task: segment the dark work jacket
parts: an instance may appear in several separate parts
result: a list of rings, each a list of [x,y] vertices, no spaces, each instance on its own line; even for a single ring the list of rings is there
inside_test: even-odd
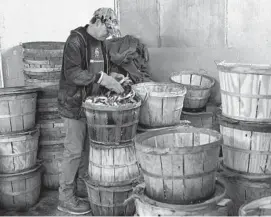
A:
[[[104,69],[104,61],[108,62],[102,42],[97,40],[89,35],[86,30],[87,26],[83,27],[80,27],[72,31],[65,44],[64,48],[60,81],[59,81],[58,104],[58,111],[61,116],[74,119],[78,119],[85,116],[82,107],[82,103],[88,95],[93,95],[98,94],[99,86],[96,82],[98,81],[99,77],[98,71],[103,71],[107,72],[107,69]]]
[[[144,82],[151,81],[148,66],[149,56],[148,51],[145,45],[138,39],[129,35],[123,36],[125,37],[111,39],[106,41],[106,49],[110,62],[116,65],[119,73],[126,74],[128,73],[134,84],[135,83],[139,83]]]

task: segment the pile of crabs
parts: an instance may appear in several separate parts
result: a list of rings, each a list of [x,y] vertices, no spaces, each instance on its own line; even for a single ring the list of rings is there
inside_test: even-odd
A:
[[[121,85],[123,87],[124,91],[122,94],[118,94],[112,91],[105,91],[99,96],[92,97],[94,96],[89,97],[86,99],[86,103],[93,103],[97,105],[117,106],[128,104],[133,104],[138,102],[139,101],[137,97],[136,96],[135,92],[131,87],[133,84],[132,80],[127,76],[118,81]]]

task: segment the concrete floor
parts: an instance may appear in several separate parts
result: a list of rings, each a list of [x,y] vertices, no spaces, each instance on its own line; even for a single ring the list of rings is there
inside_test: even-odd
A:
[[[73,216],[57,210],[58,200],[58,191],[47,190],[43,190],[41,194],[39,202],[33,207],[28,210],[27,212],[7,211],[1,211],[0,209],[0,216]],[[91,213],[87,214],[85,215],[87,216],[91,216]]]

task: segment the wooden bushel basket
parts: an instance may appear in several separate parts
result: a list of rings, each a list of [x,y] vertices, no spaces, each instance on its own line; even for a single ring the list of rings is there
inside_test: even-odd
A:
[[[183,111],[181,116],[181,120],[186,120],[190,122],[192,127],[193,126],[199,128],[203,128],[214,129],[215,125],[215,114],[212,112],[200,112],[196,113],[188,112]]]
[[[218,112],[217,115],[220,126],[220,131],[223,137],[223,143],[222,147],[223,153],[223,165],[226,167],[242,173],[253,175],[254,174],[271,176],[271,149],[270,145],[271,141],[271,123],[260,123],[240,121],[228,118],[221,115],[221,112]]]
[[[38,201],[40,196],[41,182],[41,170],[40,165],[38,165],[30,170],[18,173],[12,174],[0,174],[0,208],[8,210],[12,210],[25,211],[36,204]]]
[[[219,72],[219,76],[221,92],[222,110],[222,114],[227,117],[239,120],[261,122],[271,122],[271,115],[270,111],[271,107],[271,90],[270,86],[271,80],[271,65],[244,64],[240,63],[228,63],[224,62],[217,63],[217,67]]]
[[[60,118],[59,119],[39,120],[37,125],[40,129],[40,133],[39,144],[40,146],[44,146],[59,145],[64,143],[64,141],[66,134],[64,127],[64,120]]]
[[[126,143],[130,143],[136,135],[136,133],[140,110],[141,102],[138,98],[138,102],[131,104],[125,104],[120,106],[116,106],[98,105],[94,103],[90,103],[86,101],[83,105],[85,112],[87,120],[89,140],[94,143],[98,144],[109,145],[117,145]]]
[[[186,93],[186,89],[182,85],[171,83],[161,83],[147,82],[145,83],[140,83],[132,86],[133,89],[142,100],[142,104],[140,112],[139,123],[142,127],[147,128],[155,128],[175,125],[179,124],[181,113],[182,111],[184,98]]]
[[[226,216],[230,213],[230,209],[232,205],[232,201],[225,198],[226,190],[224,185],[220,182],[216,182],[216,188],[215,193],[213,197],[200,203],[191,204],[187,205],[178,205],[163,203],[153,200],[146,196],[144,192],[144,188],[140,189],[138,186],[134,189],[134,193],[130,198],[135,200],[136,212],[136,216],[156,216],[160,217],[165,216]]]
[[[239,216],[271,216],[271,197],[263,197],[263,198],[255,200],[241,206],[239,210]]]
[[[39,151],[38,157],[42,162],[44,168],[44,172],[42,176],[42,182],[44,186],[50,189],[54,189],[57,190],[59,186],[59,182],[60,168],[63,158],[64,146],[62,145],[54,145],[52,146],[42,146]]]
[[[233,202],[233,216],[238,216],[238,211],[241,206],[245,203],[258,199],[269,196],[271,196],[271,176],[267,177],[264,177],[260,175],[256,176],[247,175],[241,174],[232,170],[230,170],[222,166],[221,165],[221,170],[218,174],[218,180],[222,182],[226,186],[227,195]]]
[[[94,185],[87,177],[85,181],[88,193],[88,197],[93,215],[96,216],[130,216],[134,215],[135,209],[134,201],[133,200],[127,203],[124,203],[126,199],[127,199],[131,196],[133,189],[133,185],[129,185],[110,187],[106,187]]]
[[[25,85],[31,87],[36,87],[40,88],[40,90],[38,94],[38,99],[49,98],[57,98],[58,94],[59,86],[59,80],[43,80],[35,79],[25,78]]]
[[[215,84],[215,80],[211,77],[206,75],[207,74],[198,73],[194,71],[190,70],[186,70],[179,72],[175,72],[171,74],[170,79],[172,82],[184,85],[186,87],[187,91],[184,101],[184,106],[183,104],[184,109],[200,109],[205,107],[211,94],[211,89],[214,85]]]
[[[139,178],[139,168],[137,162],[134,141],[129,144],[114,146],[108,146],[91,143],[90,147],[89,156],[89,162],[88,173],[92,180],[98,183],[103,186],[118,186],[130,184]]]
[[[222,142],[222,136],[217,132],[212,130],[206,129],[184,126],[182,127],[174,127],[162,130],[158,130],[137,135],[136,140],[136,154],[139,161],[146,185],[146,192],[147,196],[160,202],[175,204],[189,204],[210,198],[215,191],[215,183],[216,171],[218,167],[220,146]]]
[[[28,59],[46,60],[57,57],[58,58],[62,58],[63,54],[63,51],[65,43],[63,42],[51,42],[47,41],[41,42],[43,41],[38,41],[36,42],[27,42],[22,44],[23,52],[23,56],[28,58]]]
[[[37,94],[38,88],[28,87],[23,86],[21,87],[15,87],[1,88],[0,91],[0,133],[19,132],[17,131],[29,130],[35,126],[36,105],[37,99]]]
[[[15,173],[23,171],[31,168],[35,166],[36,164],[38,148],[38,142],[40,133],[36,127],[35,129],[23,132],[17,133],[11,133],[3,135],[0,135],[0,173]]]

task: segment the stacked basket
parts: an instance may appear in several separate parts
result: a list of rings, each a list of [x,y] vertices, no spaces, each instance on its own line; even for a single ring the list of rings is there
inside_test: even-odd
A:
[[[170,77],[171,82],[181,84],[186,87],[187,91],[184,101],[183,109],[181,117],[182,120],[186,120],[190,121],[192,126],[196,127],[200,127],[212,129],[215,129],[215,112],[210,111],[206,110],[206,106],[208,101],[211,94],[211,90],[215,83],[215,80],[211,77],[207,75],[205,71],[201,70],[198,72],[191,70],[183,70],[181,71],[172,73]]]
[[[235,202],[235,215],[237,215],[239,207],[246,202],[266,196],[271,196],[270,184],[271,178],[271,166],[270,162],[271,152],[271,115],[270,111],[271,99],[271,90],[270,86],[271,78],[271,66],[267,65],[256,65],[250,64],[228,63],[223,62],[216,65],[218,66],[221,90],[222,108],[222,112],[218,113],[218,117],[220,126],[220,131],[223,136],[224,143],[223,146],[223,161],[221,177],[227,188],[229,197]]]
[[[63,144],[65,136],[65,132],[63,126],[63,120],[58,116],[57,99],[58,91],[64,44],[63,42],[29,42],[23,44],[23,55],[25,84],[29,86],[38,86],[41,90],[38,95],[37,102],[37,122],[40,129],[40,138],[39,143],[40,147],[39,152],[39,159],[41,159],[45,168],[45,172],[43,176],[43,186],[53,189],[57,189],[59,185],[59,169],[63,153]]]
[[[145,184],[140,190],[135,189],[135,194],[130,198],[136,198],[135,202],[137,215],[142,216],[166,216],[170,215],[183,216],[218,215],[226,216],[228,212],[227,204],[231,201],[224,198],[226,192],[224,185],[216,181],[216,173],[218,165],[220,144],[222,143],[222,136],[217,132],[212,130],[192,127],[188,126],[175,127],[147,132],[137,135],[136,140],[136,150],[137,158],[141,166]]]
[[[131,86],[136,93],[141,99],[142,103],[140,111],[139,121],[138,132],[152,131],[157,129],[168,128],[168,127],[181,125],[184,123],[180,123],[180,117],[182,112],[184,99],[186,93],[186,89],[182,85],[170,83],[161,83],[148,82],[144,83],[141,83]]]
[[[88,136],[90,144],[89,159],[88,175],[85,179],[90,204],[93,215],[112,216],[117,216],[124,215],[128,216],[134,214],[134,203],[132,202],[124,204],[124,201],[131,195],[134,184],[138,182],[140,176],[138,164],[136,158],[134,140],[136,133],[138,122],[141,102],[138,98],[138,102],[131,104],[124,104],[120,106],[113,106],[99,105],[86,101],[84,105],[88,128]]]
[[[10,88],[4,88],[0,89],[0,172],[0,208],[11,210],[25,210],[36,204],[39,198],[41,185],[41,174],[40,165],[37,161],[38,142],[40,133],[36,125],[35,117],[36,111],[37,89],[28,87],[14,87]]]

